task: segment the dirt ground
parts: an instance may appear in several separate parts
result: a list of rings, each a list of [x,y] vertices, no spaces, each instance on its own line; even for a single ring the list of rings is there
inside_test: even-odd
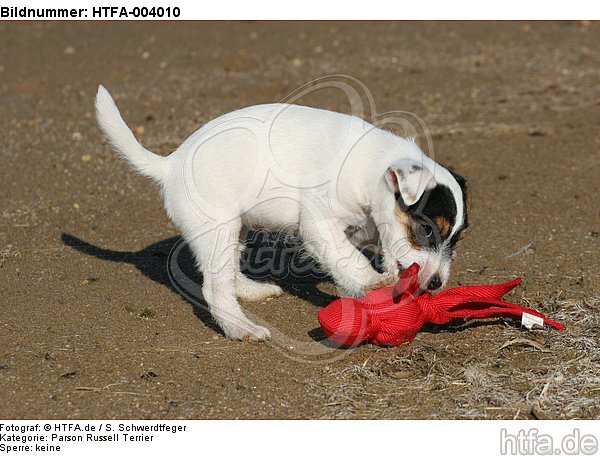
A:
[[[598,184],[600,135],[600,23],[223,23],[4,23],[0,23],[0,320],[0,417],[10,418],[600,418],[600,313]],[[242,305],[274,330],[274,340],[268,344],[228,341],[215,328],[204,311],[196,309],[172,288],[167,273],[167,257],[179,234],[164,213],[155,186],[129,169],[107,148],[93,117],[93,98],[99,82],[111,89],[123,114],[147,148],[166,155],[203,123],[225,112],[248,105],[278,101],[310,80],[333,74],[353,76],[370,88],[379,112],[404,109],[424,118],[433,136],[437,160],[469,178],[473,188],[472,229],[459,245],[450,285],[501,282],[521,275],[525,282],[508,300],[530,306],[567,325],[567,331],[525,330],[508,320],[425,329],[411,344],[390,350],[367,345],[352,351],[324,350],[317,333],[317,311],[336,293],[328,279],[280,279],[287,293],[279,298]],[[299,102],[346,113],[349,105],[339,91],[324,90]]]

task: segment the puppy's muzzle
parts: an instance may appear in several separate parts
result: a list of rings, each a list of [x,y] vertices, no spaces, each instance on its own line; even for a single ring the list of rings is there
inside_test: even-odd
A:
[[[440,276],[436,273],[432,278],[427,286],[428,290],[435,290],[441,287],[442,283]]]

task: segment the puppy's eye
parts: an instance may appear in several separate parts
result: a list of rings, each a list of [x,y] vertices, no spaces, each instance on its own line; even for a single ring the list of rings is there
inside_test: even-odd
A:
[[[420,244],[425,247],[431,247],[439,242],[437,232],[433,225],[424,222],[417,225],[415,230],[417,239]]]
[[[424,225],[421,225],[421,228],[425,237],[430,238],[433,234],[433,229],[430,225],[426,224],[422,224]]]

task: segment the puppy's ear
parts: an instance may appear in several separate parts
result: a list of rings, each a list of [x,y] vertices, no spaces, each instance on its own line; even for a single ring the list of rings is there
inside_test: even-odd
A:
[[[425,191],[434,187],[436,183],[432,173],[419,162],[409,159],[405,159],[393,163],[388,169],[385,174],[385,178],[389,188],[393,192],[400,195],[405,206],[410,206],[416,203],[421,197]]]

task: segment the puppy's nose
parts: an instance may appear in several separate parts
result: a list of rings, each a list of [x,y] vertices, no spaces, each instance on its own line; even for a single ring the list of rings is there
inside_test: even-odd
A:
[[[428,285],[428,289],[431,290],[435,290],[441,287],[442,283],[440,278],[437,274],[433,276]]]

